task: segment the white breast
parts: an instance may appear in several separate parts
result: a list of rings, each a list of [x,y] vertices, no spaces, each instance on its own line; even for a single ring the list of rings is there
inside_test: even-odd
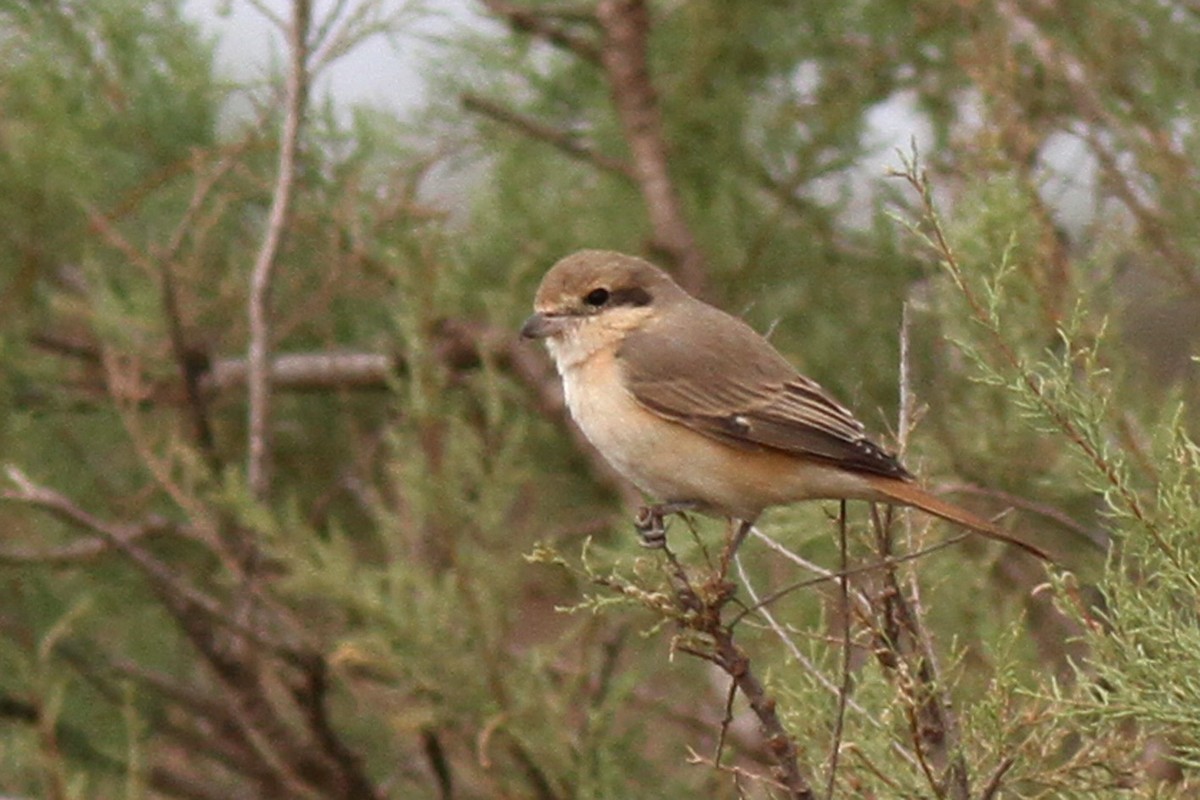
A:
[[[664,441],[664,436],[674,425],[656,417],[638,404],[622,384],[615,358],[607,354],[597,354],[586,361],[567,368],[562,374],[565,399],[573,419],[589,440],[620,473],[644,491],[663,498],[670,494],[654,467],[670,451],[671,443]]]

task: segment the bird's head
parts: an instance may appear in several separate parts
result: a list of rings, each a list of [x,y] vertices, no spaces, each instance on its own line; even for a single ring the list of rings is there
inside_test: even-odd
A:
[[[546,273],[535,295],[534,314],[528,318],[521,329],[523,338],[544,339],[560,367],[583,359],[599,348],[618,345],[627,333],[644,325],[672,304],[689,297],[667,273],[644,260],[612,251],[584,250],[563,258]]]

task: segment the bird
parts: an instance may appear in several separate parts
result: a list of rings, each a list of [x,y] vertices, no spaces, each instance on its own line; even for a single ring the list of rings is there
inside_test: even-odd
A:
[[[658,502],[643,508],[636,522],[647,546],[665,545],[664,516],[689,511],[728,519],[734,531],[734,550],[766,509],[811,500],[859,500],[914,507],[1047,560],[1045,552],[1006,533],[994,524],[923,489],[898,458],[871,439],[859,419],[819,384],[800,373],[772,344],[744,321],[689,294],[667,272],[639,257],[612,251],[588,249],[563,257],[546,272],[534,296],[534,311],[519,331],[524,339],[543,340],[559,373],[569,414],[593,446],[616,471]]]

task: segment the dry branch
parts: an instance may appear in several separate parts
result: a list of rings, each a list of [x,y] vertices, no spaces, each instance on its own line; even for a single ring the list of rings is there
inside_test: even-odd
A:
[[[511,28],[519,32],[530,34],[555,46],[573,53],[586,61],[597,63],[601,61],[599,51],[593,43],[567,29],[561,22],[563,18],[586,21],[595,20],[590,14],[576,13],[569,16],[557,12],[552,9],[524,7],[505,0],[482,0],[483,5],[494,14],[504,19]]]
[[[517,29],[535,35],[602,66],[622,132],[632,158],[632,165],[599,153],[567,132],[557,130],[473,94],[463,95],[462,102],[465,109],[486,115],[534,139],[548,143],[568,155],[634,181],[642,196],[653,236],[649,247],[673,265],[678,281],[691,292],[702,294],[707,283],[707,262],[686,219],[681,196],[671,176],[663,118],[648,66],[649,13],[644,0],[604,0],[585,19],[598,22],[603,36],[599,51],[589,42],[571,34],[560,25],[559,18],[580,19],[578,12],[564,14],[551,8],[525,8],[504,0],[481,0],[486,7]]]
[[[597,6],[597,15],[604,32],[602,61],[609,84],[615,109],[632,156],[638,184],[643,197],[654,237],[653,246],[665,255],[676,268],[678,281],[689,291],[702,294],[707,280],[706,260],[687,222],[680,195],[669,172],[669,161],[662,114],[649,71],[647,51],[650,27],[649,12],[644,0],[604,0]]]
[[[537,121],[506,108],[495,102],[474,93],[465,93],[460,100],[465,110],[481,114],[516,130],[536,140],[547,143],[567,155],[603,170],[630,180],[635,178],[633,167],[625,162],[603,154],[571,132],[561,130]]]
[[[91,561],[118,549],[120,545],[117,541],[101,537],[90,537],[61,547],[41,549],[21,549],[17,548],[0,550],[0,564],[39,564],[48,566],[74,564]],[[122,538],[119,543],[126,544],[154,533],[166,532],[166,528],[153,525],[142,524],[119,529],[118,533]],[[11,499],[7,493],[0,493],[0,498]]]
[[[286,28],[288,41],[289,59],[286,87],[286,107],[279,153],[278,171],[264,238],[252,269],[248,306],[250,337],[248,352],[249,426],[248,441],[248,478],[251,494],[260,499],[265,498],[270,488],[271,454],[270,418],[271,414],[270,356],[272,324],[270,302],[271,285],[283,239],[289,220],[295,185],[297,159],[308,90],[308,30],[311,19],[310,0],[293,0],[293,16]]]
[[[335,351],[331,352],[283,354],[272,357],[270,364],[270,381],[274,389],[295,391],[357,389],[384,389],[402,364],[401,360],[385,354],[357,351]],[[216,360],[200,379],[199,386],[207,396],[245,388],[249,381],[250,366],[245,358],[229,358]]]
[[[759,721],[767,751],[775,763],[772,778],[791,800],[814,800],[811,779],[806,776],[800,764],[798,746],[779,718],[774,697],[770,696],[752,668],[751,660],[734,640],[735,622],[729,625],[722,620],[723,609],[734,597],[735,586],[727,581],[724,568],[713,570],[701,584],[694,584],[671,550],[664,545],[663,551],[673,578],[672,602],[676,605],[676,622],[686,631],[700,635],[700,640],[709,643],[705,646],[688,639],[685,643],[677,645],[678,649],[713,663],[725,672],[745,698]],[[733,542],[734,533],[732,529],[728,535],[726,548]],[[729,559],[722,559],[722,567],[728,567]]]
[[[250,140],[246,139],[242,147],[224,153],[213,168],[206,174],[199,176],[187,209],[181,217],[165,247],[154,255],[160,271],[160,290],[172,351],[184,390],[194,438],[201,450],[211,459],[215,442],[206,404],[199,386],[199,375],[203,367],[203,361],[195,357],[194,351],[187,341],[177,286],[175,263],[186,238],[193,231],[195,220],[214,187],[237,163],[236,157]]]
[[[905,702],[914,751],[935,795],[953,800],[969,800],[970,786],[966,762],[960,747],[961,738],[957,717],[953,712],[947,690],[942,683],[935,654],[916,599],[901,582],[896,564],[892,559],[890,520],[885,521],[877,514],[873,514],[879,557],[887,566],[881,573],[880,587],[872,598],[874,655],[885,672],[891,676]]]

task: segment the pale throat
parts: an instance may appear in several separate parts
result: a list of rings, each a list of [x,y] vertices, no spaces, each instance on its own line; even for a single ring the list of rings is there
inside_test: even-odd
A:
[[[627,333],[641,325],[649,313],[646,309],[631,309],[622,313],[611,313],[579,319],[564,328],[560,334],[546,340],[546,346],[555,363],[559,374],[566,378],[569,372],[581,366],[600,353],[614,354]]]
[[[605,342],[588,330],[587,320],[585,323],[573,325],[559,335],[546,340],[546,345],[560,375],[565,377],[572,369],[581,365],[590,359],[594,354],[605,346]]]

